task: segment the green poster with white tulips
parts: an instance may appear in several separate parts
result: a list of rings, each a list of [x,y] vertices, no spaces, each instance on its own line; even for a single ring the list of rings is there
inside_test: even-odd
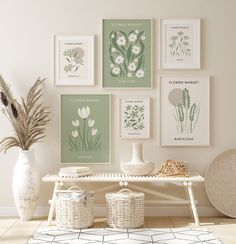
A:
[[[118,88],[152,88],[152,19],[105,19],[103,22],[103,87]]]
[[[110,96],[97,94],[91,95],[62,95],[61,98],[61,163],[110,163]]]

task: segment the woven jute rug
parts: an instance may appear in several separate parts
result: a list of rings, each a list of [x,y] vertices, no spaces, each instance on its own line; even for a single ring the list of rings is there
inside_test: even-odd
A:
[[[44,229],[40,229],[35,232],[31,238],[27,243],[30,244],[40,244],[44,243],[59,244],[158,244],[202,244],[200,243],[209,244],[217,244],[222,243],[213,231],[203,228],[153,228],[131,229],[98,228],[94,228],[77,230],[60,230],[55,227],[45,227]]]

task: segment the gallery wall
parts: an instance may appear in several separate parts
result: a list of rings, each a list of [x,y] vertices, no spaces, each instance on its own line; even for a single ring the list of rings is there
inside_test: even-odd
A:
[[[157,168],[160,167],[162,161],[168,159],[177,159],[187,161],[191,171],[204,175],[208,165],[219,153],[236,146],[235,134],[236,114],[234,109],[236,84],[235,80],[236,74],[235,64],[236,48],[236,32],[233,25],[236,21],[235,9],[236,4],[235,0],[174,0],[122,0],[118,1],[110,0],[70,0],[52,0],[32,1],[28,0],[12,1],[0,0],[0,28],[1,32],[0,45],[0,72],[11,85],[12,90],[17,97],[25,96],[29,88],[38,76],[47,78],[44,90],[44,101],[50,108],[53,115],[52,120],[47,129],[47,138],[33,147],[37,163],[42,176],[49,173],[56,172],[60,166],[60,140],[59,136],[60,124],[60,94],[86,94],[93,93],[112,94],[112,116],[111,120],[112,140],[112,161],[110,165],[92,165],[91,169],[98,172],[111,171],[118,171],[120,167],[119,160],[128,161],[131,156],[131,139],[119,139],[119,97],[126,96],[145,96],[151,98],[151,139],[135,140],[144,143],[144,155],[145,159],[155,162]],[[158,75],[173,75],[177,76],[186,75],[207,75],[211,76],[210,89],[210,146],[198,147],[163,147],[159,145],[159,135],[158,96],[159,90]],[[153,89],[135,90],[101,89],[102,79],[102,18],[153,18]],[[158,26],[160,18],[201,18],[201,70],[159,70],[158,60],[159,54],[158,43],[159,33]],[[54,47],[53,38],[55,34],[95,34],[95,87],[55,87],[53,83],[54,77]],[[11,187],[13,168],[18,156],[18,148],[10,149],[7,154],[0,153],[0,215],[15,213]],[[203,184],[196,187],[196,197],[199,201],[200,213],[204,215],[217,214],[208,200]],[[38,213],[46,213],[50,196],[52,189],[52,185],[44,183],[41,189]],[[12,131],[6,118],[0,113],[0,138],[10,135]],[[175,194],[182,194],[180,189],[173,186],[160,185],[159,190],[166,193]],[[187,214],[187,210],[176,206],[173,210],[164,212],[170,215]],[[95,190],[103,185],[88,184],[87,188]],[[103,197],[99,196],[99,201],[103,203]],[[153,209],[157,215],[162,213]],[[150,187],[156,187],[152,183]]]

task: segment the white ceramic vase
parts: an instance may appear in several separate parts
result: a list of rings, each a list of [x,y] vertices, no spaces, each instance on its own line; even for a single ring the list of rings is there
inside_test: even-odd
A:
[[[141,143],[132,143],[132,158],[130,163],[145,163],[144,159],[143,158],[143,144]]]
[[[12,187],[15,204],[19,215],[21,220],[25,221],[33,219],[33,215],[36,208],[37,202],[39,196],[40,186],[41,181],[39,172],[37,166],[35,162],[34,151],[30,150],[19,150],[18,160],[17,161],[14,168],[13,177]]]
[[[130,162],[121,162],[121,169],[125,174],[132,175],[147,175],[153,171],[154,167],[154,163],[149,161],[145,161],[143,158],[143,144],[141,143],[132,143],[132,158]]]

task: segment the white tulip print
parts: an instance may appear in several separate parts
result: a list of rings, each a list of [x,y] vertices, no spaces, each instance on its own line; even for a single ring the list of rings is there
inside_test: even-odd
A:
[[[88,121],[88,125],[90,128],[94,126],[95,122],[95,120],[93,120],[89,119]]]
[[[72,119],[72,125],[76,127],[78,127],[80,123],[79,124],[79,120],[75,120],[74,122]]]
[[[102,148],[101,136],[97,128],[94,128],[95,122],[95,118],[94,120],[91,116],[91,110],[89,106],[87,106],[89,105],[78,108],[78,113],[79,117],[71,121],[73,128],[71,134],[70,136],[69,134],[69,142],[70,150],[73,152],[82,151],[87,152],[96,151],[100,151]]]
[[[74,138],[78,137],[79,133],[78,135],[78,131],[72,131],[72,135]]]
[[[90,109],[88,105],[86,108],[84,107],[78,109],[78,113],[81,118],[84,119],[88,118],[88,117],[90,114]]]
[[[92,135],[93,136],[97,134],[97,129],[93,128],[91,133]]]

